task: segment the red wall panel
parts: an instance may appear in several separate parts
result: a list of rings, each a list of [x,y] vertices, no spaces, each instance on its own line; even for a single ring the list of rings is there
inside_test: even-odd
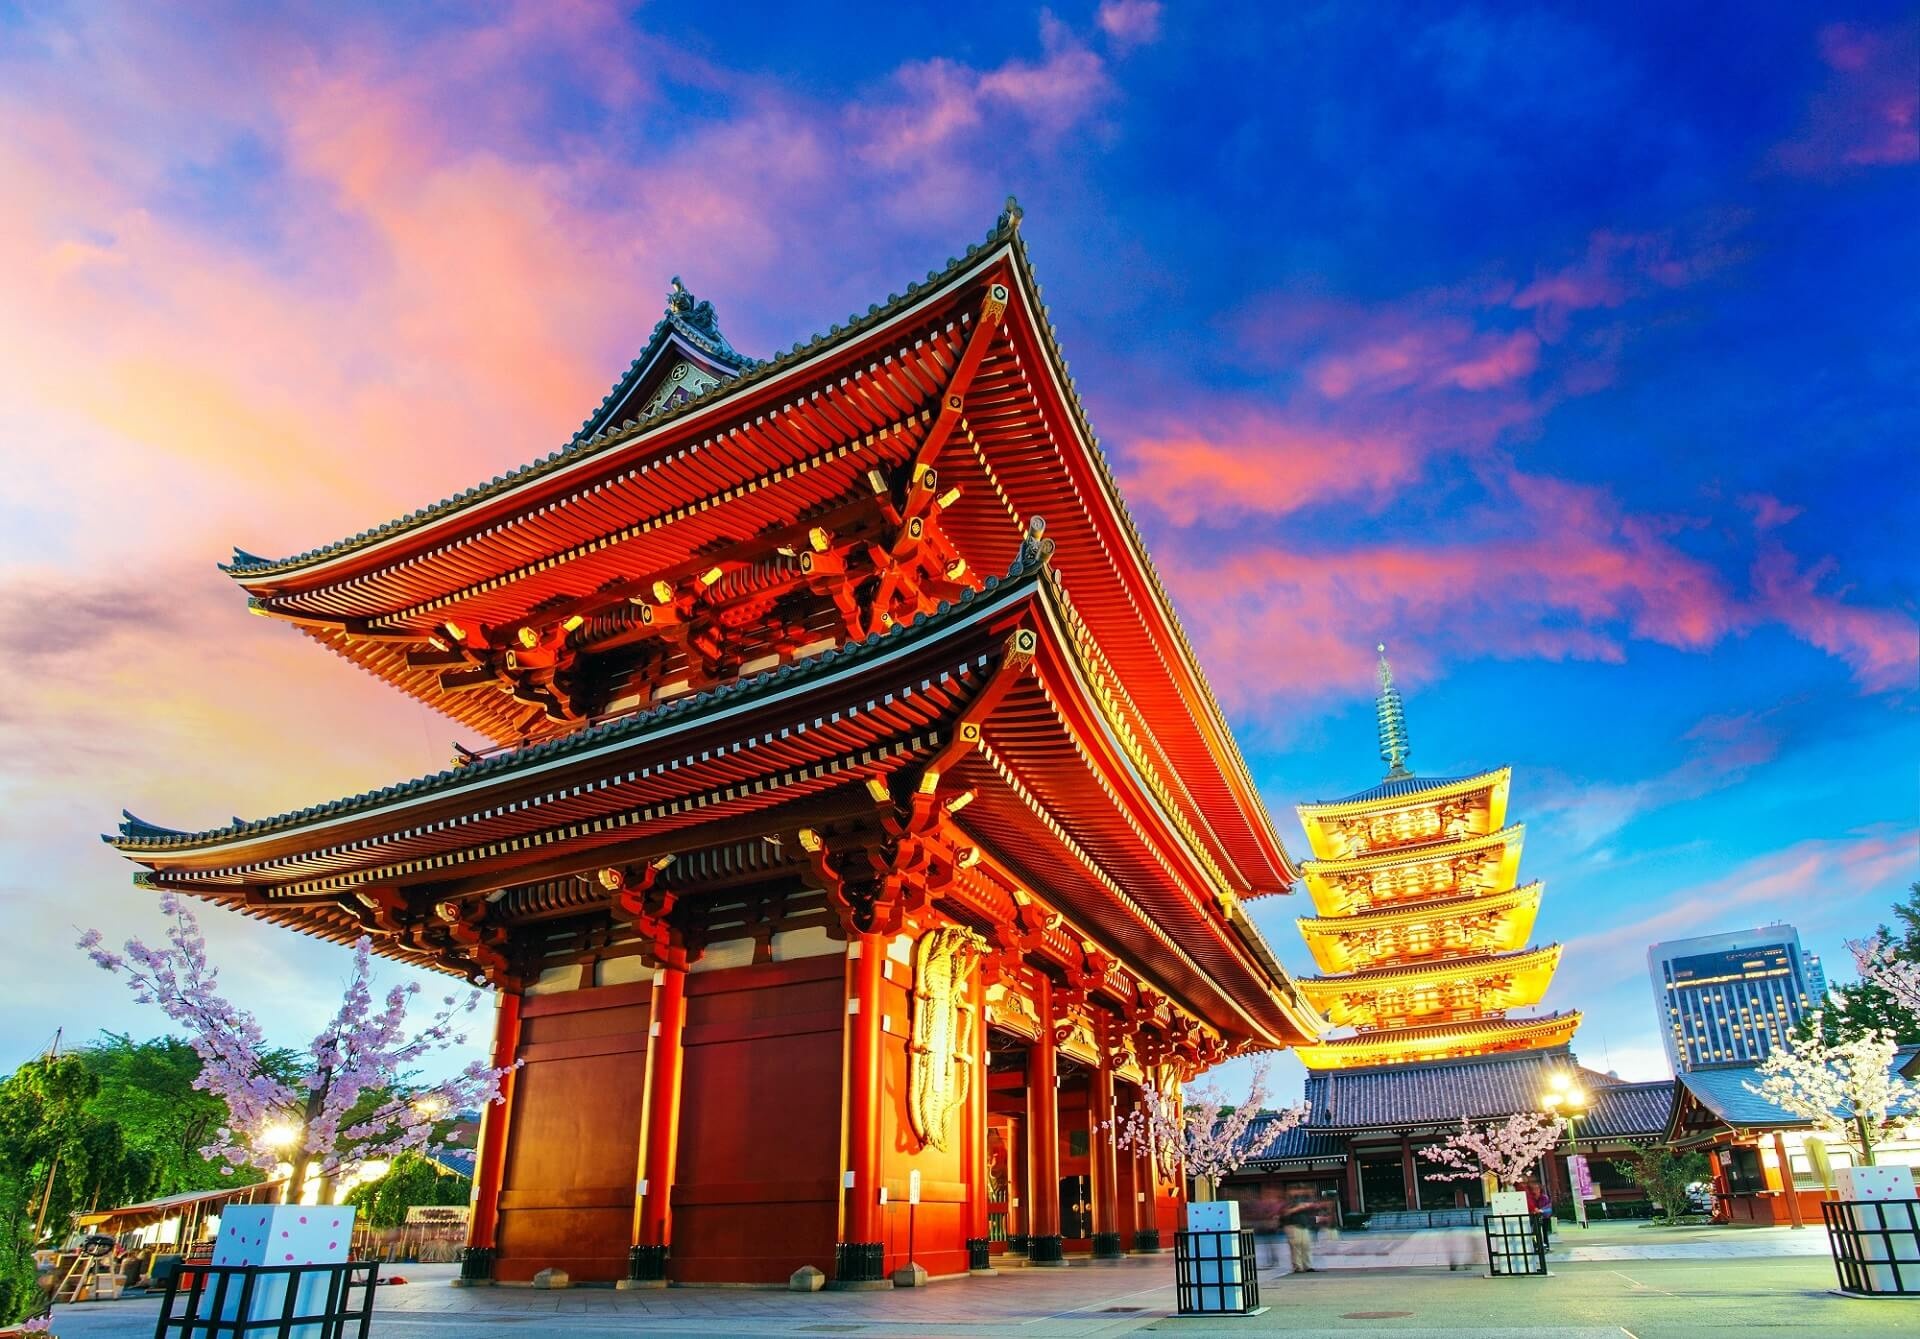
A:
[[[547,1266],[565,1269],[576,1282],[609,1281],[624,1277],[631,1234],[651,986],[625,985],[528,999],[519,1054],[525,1065],[516,1077],[513,1114],[503,1179],[496,1279],[522,1283]]]
[[[675,1180],[670,1275],[677,1282],[783,1282],[803,1264],[831,1271],[838,1221],[841,1057],[844,1022],[844,960],[837,955],[694,974],[689,981],[678,1169]]]

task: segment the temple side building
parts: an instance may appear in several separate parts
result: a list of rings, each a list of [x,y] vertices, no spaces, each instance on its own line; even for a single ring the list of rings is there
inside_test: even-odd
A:
[[[1011,203],[984,243],[833,330],[762,362],[732,348],[714,310],[677,282],[645,348],[569,442],[530,465],[338,542],[275,560],[237,551],[228,570],[254,612],[278,620],[487,741],[438,773],[266,818],[182,831],[128,817],[109,841],[144,868],[136,879],[335,943],[370,936],[377,953],[496,989],[495,1064],[521,1063],[481,1119],[467,1276],[520,1283],[553,1266],[584,1282],[771,1283],[814,1265],[839,1284],[875,1284],[912,1258],[935,1276],[967,1273],[1012,1250],[1043,1264],[1159,1244],[1182,1187],[1111,1131],[1151,1084],[1164,1090],[1227,1056],[1312,1042],[1323,1025],[1246,915],[1246,899],[1289,891],[1297,877],[1116,488],[1055,344]]]
[[[1565,1046],[1578,1026],[1578,1012],[1511,1018],[1510,1012],[1540,1003],[1560,959],[1560,945],[1531,947],[1529,940],[1543,891],[1539,881],[1517,884],[1524,828],[1507,821],[1510,768],[1450,778],[1418,778],[1407,766],[1410,750],[1403,703],[1381,646],[1377,708],[1381,757],[1389,769],[1381,783],[1343,799],[1297,807],[1314,857],[1300,869],[1318,915],[1299,920],[1299,928],[1324,975],[1300,980],[1301,991],[1335,1026],[1352,1030],[1301,1049],[1301,1058],[1313,1070],[1414,1062]]]

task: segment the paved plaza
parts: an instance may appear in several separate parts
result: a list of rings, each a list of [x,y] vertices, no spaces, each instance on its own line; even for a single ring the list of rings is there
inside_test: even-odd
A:
[[[1433,1269],[1338,1269],[1293,1277],[1276,1268],[1262,1269],[1263,1316],[1214,1320],[1175,1317],[1172,1257],[1148,1257],[1055,1270],[1010,1269],[997,1278],[937,1283],[921,1291],[801,1294],[747,1289],[673,1289],[651,1292],[451,1288],[452,1266],[396,1266],[409,1283],[383,1290],[374,1333],[382,1339],[463,1339],[482,1336],[663,1334],[684,1335],[1008,1336],[1208,1335],[1483,1336],[1487,1339],[1673,1339],[1756,1330],[1831,1337],[1914,1332],[1920,1325],[1920,1302],[1853,1300],[1831,1295],[1834,1277],[1819,1231],[1664,1229],[1618,1224],[1560,1235],[1550,1277],[1490,1280],[1476,1272]],[[145,1339],[152,1335],[157,1301],[134,1300],[61,1309],[56,1332],[67,1339]]]

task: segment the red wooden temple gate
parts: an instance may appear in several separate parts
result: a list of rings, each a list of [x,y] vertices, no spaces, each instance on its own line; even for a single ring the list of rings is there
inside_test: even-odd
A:
[[[272,818],[187,834],[128,819],[113,842],[145,868],[138,878],[340,943],[371,935],[378,952],[497,988],[496,1059],[524,1061],[484,1120],[467,1273],[513,1283],[555,1265],[578,1281],[775,1282],[810,1264],[849,1284],[883,1279],[912,1255],[934,1275],[961,1273],[1023,1246],[1035,1263],[1151,1245],[1174,1224],[1176,1187],[1114,1144],[1109,1123],[1140,1096],[1231,1054],[1310,1039],[1315,1019],[1247,919],[1242,899],[1286,890],[1295,876],[1116,492],[1052,341],[1011,206],[985,244],[846,327],[762,364],[740,356],[678,280],[648,346],[571,443],[547,459],[351,539],[279,561],[238,553],[230,570],[257,612],[281,619],[492,741],[437,775]]]

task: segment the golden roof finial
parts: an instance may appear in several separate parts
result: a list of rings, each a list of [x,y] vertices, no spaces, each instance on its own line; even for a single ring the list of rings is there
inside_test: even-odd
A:
[[[1381,760],[1389,764],[1388,780],[1413,775],[1405,763],[1411,752],[1402,698],[1394,686],[1392,673],[1383,642],[1375,647],[1380,657],[1377,670],[1380,688],[1376,703]]]

